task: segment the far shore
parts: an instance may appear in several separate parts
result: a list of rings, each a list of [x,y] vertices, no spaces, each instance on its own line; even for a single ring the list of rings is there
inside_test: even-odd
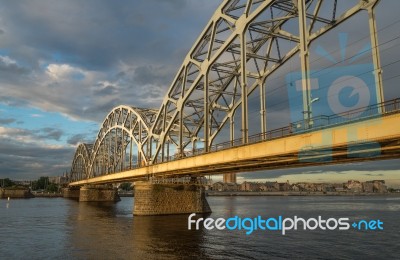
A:
[[[218,191],[206,190],[206,196],[381,196],[400,197],[400,192],[384,193],[376,193],[354,192],[314,192],[300,191],[302,192],[292,191],[266,192],[260,191]],[[37,197],[46,198],[56,198],[63,197],[63,193],[37,192],[33,191],[32,193],[27,189],[22,189],[20,190],[16,189],[11,192],[7,192],[7,194],[1,194],[0,198],[6,199],[8,198],[33,198]],[[134,197],[134,192],[120,192],[119,195],[121,197]]]
[[[232,191],[206,191],[207,196],[399,196],[400,198],[400,193],[361,193],[353,192],[355,193],[349,192],[305,192],[307,191],[299,192],[292,191],[282,192],[266,192]]]

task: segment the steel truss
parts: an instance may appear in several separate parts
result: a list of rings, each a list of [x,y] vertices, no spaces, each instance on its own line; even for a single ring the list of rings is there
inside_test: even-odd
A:
[[[266,133],[266,79],[295,55],[299,53],[302,75],[304,120],[309,120],[311,111],[309,46],[312,42],[332,29],[362,11],[368,11],[374,69],[378,72],[375,76],[379,104],[383,101],[382,83],[374,8],[380,0],[335,0],[331,1],[317,0],[225,0],[216,11],[185,58],[164,99],[159,110],[141,109],[125,106],[114,108],[104,120],[88,160],[80,159],[79,146],[73,162],[73,169],[78,169],[82,162],[86,162],[85,172],[74,175],[88,178],[121,171],[134,167],[169,161],[171,156],[175,158],[185,157],[186,153],[202,151],[209,152],[217,137],[223,135],[229,137],[230,143],[235,141],[235,119],[240,118],[241,143],[248,144],[249,138],[248,97],[257,90],[260,96],[260,125],[250,127],[257,127],[260,133]]]

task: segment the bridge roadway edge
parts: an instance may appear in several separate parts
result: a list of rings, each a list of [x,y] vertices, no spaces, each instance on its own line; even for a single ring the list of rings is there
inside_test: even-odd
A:
[[[270,140],[203,154],[197,156],[184,158],[174,161],[166,162],[117,173],[100,176],[70,183],[69,186],[80,186],[90,184],[100,184],[121,182],[128,181],[145,180],[150,176],[160,176],[209,175],[244,171],[273,169],[319,165],[320,163],[316,162],[312,163],[300,161],[298,156],[300,151],[305,147],[309,147],[315,149],[331,148],[337,161],[326,162],[322,164],[349,162],[356,162],[368,160],[400,158],[400,128],[395,126],[400,126],[400,113],[397,113],[373,119],[367,122],[363,121],[342,126],[338,126],[327,129],[323,129]],[[376,142],[381,144],[382,157],[372,158],[355,158],[347,156],[348,138],[349,128],[356,132],[358,136],[358,143],[369,142]],[[324,133],[330,133],[332,137],[332,143],[327,145],[323,142],[322,138]]]

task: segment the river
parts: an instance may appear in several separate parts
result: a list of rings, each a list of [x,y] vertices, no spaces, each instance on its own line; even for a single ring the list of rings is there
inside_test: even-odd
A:
[[[384,196],[359,197],[355,196],[277,197],[207,197],[213,212],[209,217],[213,218],[246,217],[296,216],[304,218],[316,217],[333,218],[347,217],[353,220],[379,220],[383,222],[383,230],[357,230],[353,228],[346,230],[290,230],[284,235],[279,231],[256,230],[248,236],[245,230],[208,230],[203,227],[198,230],[188,230],[188,215],[146,217],[132,216],[133,198],[123,198],[119,203],[80,203],[76,201],[60,198],[42,198],[6,200],[0,200],[0,259],[197,259],[292,259],[296,258],[317,259],[333,259],[400,258],[400,197]]]

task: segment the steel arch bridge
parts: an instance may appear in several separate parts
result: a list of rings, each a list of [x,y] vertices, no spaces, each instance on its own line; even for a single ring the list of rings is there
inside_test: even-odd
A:
[[[365,22],[369,24],[372,54],[377,92],[377,103],[383,103],[382,79],[375,16],[375,7],[381,0],[225,0],[217,9],[185,58],[158,110],[119,106],[113,109],[105,119],[93,145],[82,144],[78,146],[73,162],[70,179],[73,181],[87,179],[169,161],[212,151],[218,141],[228,143],[230,147],[249,143],[249,132],[261,133],[260,140],[268,140],[266,114],[266,80],[279,68],[298,54],[301,66],[302,78],[302,94],[304,122],[309,122],[312,117],[309,49],[311,43],[334,28],[361,12],[367,13],[369,18]],[[257,91],[260,97],[260,111],[259,125],[249,124],[249,96]]]

